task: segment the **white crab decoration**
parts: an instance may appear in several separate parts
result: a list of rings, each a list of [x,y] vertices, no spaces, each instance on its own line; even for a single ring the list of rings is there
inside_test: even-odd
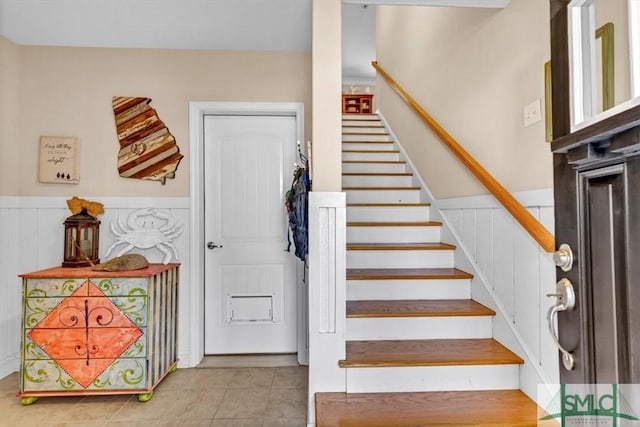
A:
[[[145,208],[136,210],[130,213],[127,218],[127,222],[126,227],[121,221],[120,216],[118,216],[116,221],[110,224],[110,228],[112,232],[117,238],[115,242],[109,247],[105,255],[105,259],[117,245],[126,244],[116,255],[121,256],[134,248],[143,249],[149,249],[154,247],[161,251],[164,255],[163,264],[169,264],[173,255],[178,261],[178,255],[176,249],[172,243],[173,240],[182,233],[183,227],[169,211],[151,208]],[[141,217],[153,217],[161,220],[162,225],[156,228],[154,220],[148,221],[146,218],[140,226],[138,219]]]

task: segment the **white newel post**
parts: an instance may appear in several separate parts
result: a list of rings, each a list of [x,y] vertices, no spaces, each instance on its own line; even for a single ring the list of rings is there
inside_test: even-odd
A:
[[[346,284],[346,195],[342,192],[310,192],[309,197],[309,376],[308,421],[309,425],[315,424],[315,407],[314,400],[315,392],[321,391],[346,392],[346,378],[344,370],[338,366],[338,361],[345,358]]]

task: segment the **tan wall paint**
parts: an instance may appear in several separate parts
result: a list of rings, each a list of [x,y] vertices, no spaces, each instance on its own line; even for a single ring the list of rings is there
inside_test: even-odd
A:
[[[72,195],[185,197],[189,195],[189,101],[305,102],[306,132],[310,134],[311,112],[311,57],[307,52],[252,52],[41,47],[20,46],[19,138],[15,141],[20,148],[20,158],[8,165],[10,175],[17,177],[19,195]],[[116,135],[111,100],[113,95],[150,97],[154,108],[175,137],[184,157],[173,180],[168,180],[164,187],[159,182],[120,178],[117,172],[117,155],[119,146]],[[41,135],[79,136],[82,146],[81,184],[77,185],[43,184],[37,181],[38,142]]]
[[[0,36],[0,195],[18,195],[18,180],[16,176],[17,160],[19,152],[18,135],[19,105],[19,91],[18,84],[20,72],[20,62],[19,47],[4,37]]]
[[[377,55],[379,63],[496,178],[511,192],[552,187],[552,158],[545,136],[543,121],[527,128],[523,127],[523,106],[539,98],[544,106],[543,65],[549,58],[549,7],[546,1],[512,0],[507,8],[501,10],[391,6],[379,6],[377,13]],[[377,87],[378,106],[386,117],[436,198],[456,197],[487,193],[483,188],[399,99],[379,77]]]
[[[341,86],[342,82],[341,73],[341,37],[342,25],[341,20],[342,4],[340,0],[313,0],[312,60],[313,64],[313,136],[312,140],[313,184],[313,191],[331,192],[340,191],[342,187],[341,180]]]

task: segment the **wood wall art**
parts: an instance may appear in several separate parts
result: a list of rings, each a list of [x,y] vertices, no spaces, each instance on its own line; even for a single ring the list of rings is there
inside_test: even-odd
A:
[[[41,136],[39,148],[39,171],[38,178],[41,183],[53,183],[78,184],[80,180],[80,144],[76,137],[72,137]]]
[[[158,116],[156,110],[150,106],[151,99],[142,97],[113,97],[112,101],[118,138],[120,145],[120,150],[118,156],[118,169],[121,177],[160,181],[164,186],[167,178],[173,179],[178,165],[183,157],[173,135]]]

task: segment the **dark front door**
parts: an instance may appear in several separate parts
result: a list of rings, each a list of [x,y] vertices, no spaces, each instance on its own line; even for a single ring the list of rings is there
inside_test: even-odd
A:
[[[563,384],[609,384],[640,383],[640,106],[634,107],[571,133],[570,115],[568,19],[567,6],[570,0],[550,0],[551,24],[553,115],[554,190],[555,196],[556,245],[567,244],[573,254],[573,261],[557,269],[557,279],[565,285],[570,282],[575,294],[575,308],[557,312],[559,343],[567,352],[562,359],[560,377]]]

